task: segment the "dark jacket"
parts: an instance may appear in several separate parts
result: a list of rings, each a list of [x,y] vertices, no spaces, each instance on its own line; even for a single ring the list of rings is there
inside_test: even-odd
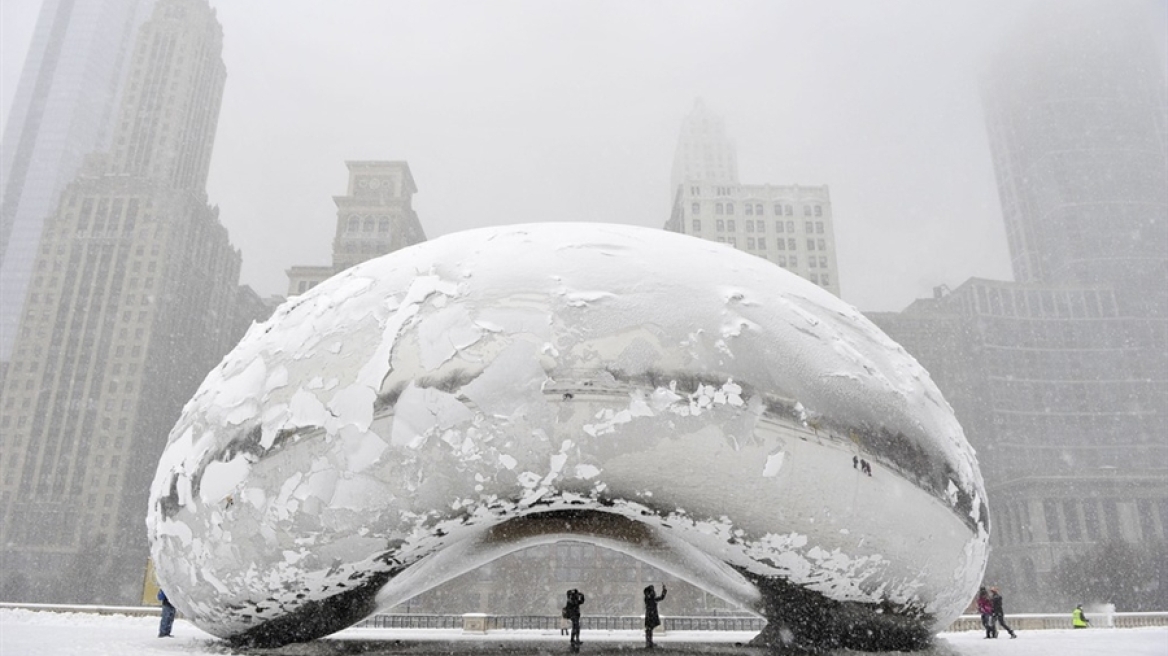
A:
[[[563,616],[567,619],[578,620],[580,617],[580,607],[585,601],[585,596],[577,590],[573,589],[568,592],[567,599],[567,603],[564,609]]]
[[[997,616],[1004,616],[1003,599],[998,592],[991,593],[992,613]]]
[[[657,603],[665,599],[667,592],[665,588],[659,597],[655,596],[653,586],[647,586],[644,590],[645,612],[645,624],[646,628],[655,628],[661,624],[658,611]]]

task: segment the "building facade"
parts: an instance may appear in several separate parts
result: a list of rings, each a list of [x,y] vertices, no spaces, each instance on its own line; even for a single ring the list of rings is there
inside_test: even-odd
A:
[[[61,191],[76,176],[86,155],[107,148],[113,131],[112,123],[137,27],[155,0],[44,0],[0,145],[0,284],[0,372],[8,363],[29,285],[45,219],[56,209]]]
[[[407,163],[403,161],[348,161],[349,179],[346,195],[334,197],[337,213],[331,266],[296,266],[289,269],[289,296],[301,294],[335,274],[362,262],[426,240],[423,228],[412,206],[412,197],[417,189]]]
[[[1054,575],[1064,558],[1092,553],[1111,540],[1145,544],[1168,540],[1168,303],[1168,151],[1165,147],[1168,106],[1164,67],[1138,3],[1105,8],[1093,3],[1067,2],[1006,45],[982,85],[988,131],[1016,282],[972,279],[951,292],[939,288],[933,299],[918,300],[902,313],[868,315],[930,370],[979,454],[994,523],[987,581],[1009,587],[1019,610],[1046,610],[1071,603]]]
[[[801,276],[839,296],[840,291],[830,194],[827,186],[739,184],[736,151],[725,130],[723,120],[707,108],[700,99],[683,122],[671,174],[672,211],[664,229],[726,244],[768,260]]]
[[[0,391],[0,473],[0,547],[3,559],[0,593],[6,600],[87,603],[136,603],[140,597],[147,558],[143,505],[160,453],[184,403],[251,322],[267,312],[256,295],[237,286],[241,261],[204,190],[225,75],[221,27],[206,0],[158,0],[152,15],[139,31],[111,153],[91,157],[80,175],[65,188],[55,211],[49,215],[36,256],[26,307],[16,335],[10,371]]]

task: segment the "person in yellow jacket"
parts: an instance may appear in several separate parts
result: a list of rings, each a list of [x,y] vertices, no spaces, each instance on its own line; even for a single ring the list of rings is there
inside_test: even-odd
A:
[[[1072,625],[1074,629],[1088,628],[1090,622],[1085,616],[1082,608],[1082,604],[1078,604],[1072,612]]]

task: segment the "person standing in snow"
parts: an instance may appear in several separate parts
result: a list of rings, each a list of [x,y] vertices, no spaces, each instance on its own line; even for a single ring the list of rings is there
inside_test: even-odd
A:
[[[988,639],[997,637],[996,629],[993,620],[993,605],[991,600],[985,587],[984,586],[979,589],[976,601],[981,620],[986,633],[985,638]]]
[[[997,587],[990,587],[990,596],[992,607],[992,621],[994,625],[995,636],[998,624],[1006,630],[1012,639],[1017,637],[1016,633],[1007,625],[1004,619],[1004,612],[1003,599]]]
[[[567,590],[567,602],[563,610],[563,617],[571,622],[570,643],[571,646],[577,646],[581,643],[580,638],[580,626],[581,616],[580,607],[585,601],[585,596],[576,589]]]
[[[1082,604],[1078,604],[1072,612],[1072,625],[1074,629],[1079,629],[1088,628],[1090,622],[1085,616],[1083,611]]]
[[[158,637],[173,637],[171,633],[176,613],[176,609],[169,601],[165,593],[160,589],[157,594],[157,598],[161,603],[162,607],[161,618]]]
[[[653,632],[655,628],[661,624],[657,603],[665,599],[667,592],[666,586],[662,584],[662,592],[660,596],[656,596],[654,587],[651,585],[644,587],[645,619],[645,626],[646,648],[654,648],[653,637]]]

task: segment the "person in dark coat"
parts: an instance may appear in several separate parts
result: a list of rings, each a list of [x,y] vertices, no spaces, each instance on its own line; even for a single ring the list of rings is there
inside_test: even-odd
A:
[[[655,628],[661,624],[657,603],[665,599],[667,592],[666,586],[662,584],[662,594],[658,597],[653,586],[649,585],[644,588],[645,616],[645,627],[646,647],[651,648],[655,647],[653,640],[653,632]]]
[[[157,594],[157,598],[161,603],[162,607],[161,618],[158,637],[173,637],[171,633],[176,613],[176,609],[169,601],[164,591],[160,590]]]
[[[990,587],[990,596],[992,607],[992,619],[995,629],[995,635],[998,624],[1005,629],[1012,639],[1017,637],[1016,633],[1007,625],[1004,619],[1004,612],[1003,599],[997,587]]]
[[[979,588],[976,601],[979,614],[986,633],[985,638],[988,639],[997,637],[996,627],[993,622],[993,607],[992,602],[985,587]]]
[[[563,617],[571,622],[570,644],[576,646],[580,644],[580,624],[581,616],[580,607],[585,601],[585,596],[576,589],[572,589],[566,592],[567,598],[567,602],[563,610]]]

